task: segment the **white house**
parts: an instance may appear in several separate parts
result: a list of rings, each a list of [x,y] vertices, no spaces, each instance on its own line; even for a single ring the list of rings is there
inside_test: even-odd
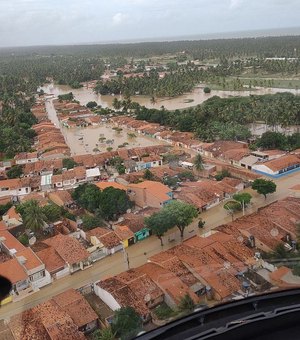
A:
[[[27,153],[23,152],[25,153],[20,153],[15,156],[14,158],[16,162],[16,164],[21,165],[29,163],[33,163],[38,161],[39,160],[37,152]]]
[[[255,164],[252,166],[252,170],[259,173],[273,177],[278,177],[285,173],[299,168],[300,166],[300,160],[297,156],[288,154],[279,158],[264,162]]]
[[[9,196],[20,196],[28,194],[31,192],[31,188],[29,182],[25,178],[19,179],[21,178],[17,178],[15,179],[8,179],[0,181],[0,197]]]
[[[89,181],[94,181],[99,180],[101,173],[100,175],[100,171],[98,167],[94,167],[96,168],[86,169],[86,180]]]

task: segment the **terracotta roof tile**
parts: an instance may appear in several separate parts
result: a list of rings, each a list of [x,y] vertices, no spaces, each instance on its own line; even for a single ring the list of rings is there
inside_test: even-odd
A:
[[[285,156],[261,163],[259,163],[269,168],[273,171],[275,172],[288,167],[291,166],[300,164],[300,159],[294,155],[285,155]]]
[[[65,262],[59,255],[53,247],[48,247],[42,250],[41,250],[36,253],[37,255],[45,265],[47,271],[51,274],[63,269],[65,265]]]
[[[97,315],[83,296],[78,292],[74,289],[70,289],[52,298],[57,304],[59,306],[72,318],[75,323],[79,328],[98,319]]]
[[[18,261],[18,260],[14,258],[2,263],[0,263],[0,275],[1,275],[7,278],[14,284],[15,284],[20,281],[26,280],[28,277],[24,269]]]
[[[64,261],[72,265],[73,264],[78,263],[85,260],[89,257],[89,253],[86,250],[77,240],[72,237],[59,234],[55,236],[42,241],[48,245],[53,247],[61,257]]]
[[[134,233],[130,230],[128,226],[124,225],[120,226],[119,226],[114,230],[117,236],[123,241],[123,240],[127,240],[134,237]]]

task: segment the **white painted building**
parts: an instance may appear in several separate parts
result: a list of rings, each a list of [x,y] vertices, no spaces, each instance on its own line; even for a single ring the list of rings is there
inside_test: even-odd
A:
[[[9,196],[20,196],[29,194],[31,192],[31,188],[28,182],[27,181],[23,181],[23,179],[15,178],[17,179],[8,179],[0,181],[0,197]]]

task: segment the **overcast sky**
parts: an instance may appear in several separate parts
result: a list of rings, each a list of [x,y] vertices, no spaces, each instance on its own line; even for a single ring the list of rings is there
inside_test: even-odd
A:
[[[300,0],[0,0],[0,46],[40,45],[55,44],[72,44],[76,43],[114,41],[134,39],[167,37],[258,29],[293,27],[299,26]]]

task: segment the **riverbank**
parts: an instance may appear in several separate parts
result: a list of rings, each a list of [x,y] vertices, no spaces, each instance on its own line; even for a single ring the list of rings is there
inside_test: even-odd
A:
[[[218,96],[222,98],[226,98],[236,96],[242,96],[272,94],[279,92],[290,92],[296,94],[300,91],[299,90],[280,88],[268,88],[260,87],[250,91],[246,89],[241,91],[212,90],[211,93],[205,94],[203,91],[204,84],[197,86],[192,92],[175,97],[168,97],[156,98],[156,102],[152,104],[150,96],[132,96],[131,100],[140,104],[148,108],[154,108],[159,109],[163,106],[168,110],[184,109],[198,105],[210,98],[214,96]],[[84,87],[77,89],[73,89],[66,85],[57,85],[52,83],[46,85],[41,88],[46,92],[44,93],[52,94],[56,97],[59,95],[71,92],[73,93],[75,99],[79,101],[82,105],[86,105],[90,101],[96,101],[98,105],[100,105],[105,108],[112,108],[114,98],[123,99],[122,96],[104,95],[96,94],[93,89]]]

